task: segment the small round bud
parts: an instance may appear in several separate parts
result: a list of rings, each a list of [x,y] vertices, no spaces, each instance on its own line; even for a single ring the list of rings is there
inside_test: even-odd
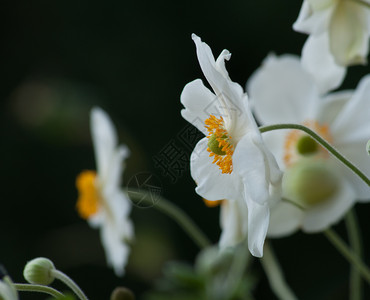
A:
[[[110,300],[135,300],[135,297],[132,291],[127,288],[123,287],[118,287],[114,289],[111,295]]]
[[[311,160],[303,160],[286,171],[283,182],[283,187],[287,194],[288,198],[301,204],[305,207],[308,207],[322,203],[328,200],[335,195],[339,188],[339,181],[335,174],[331,171],[323,161]]]
[[[297,151],[302,155],[309,155],[315,153],[319,148],[319,146],[317,142],[309,136],[308,135],[304,135],[298,140],[297,145]]]
[[[24,278],[30,283],[35,284],[47,285],[51,284],[54,280],[55,278],[52,271],[55,270],[55,267],[51,260],[41,257],[40,258],[36,258],[28,262],[25,267],[23,273]]]

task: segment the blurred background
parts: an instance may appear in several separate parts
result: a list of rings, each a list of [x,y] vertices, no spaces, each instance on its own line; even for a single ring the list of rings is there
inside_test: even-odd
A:
[[[22,273],[25,263],[34,257],[43,256],[52,259],[56,266],[74,279],[91,299],[108,299],[111,291],[118,285],[130,287],[140,299],[161,275],[161,269],[167,260],[178,260],[192,264],[198,251],[197,247],[173,221],[153,208],[132,208],[136,237],[125,276],[119,279],[106,265],[104,252],[99,239],[99,232],[91,228],[78,215],[75,209],[77,194],[75,178],[83,169],[96,169],[89,128],[89,113],[92,106],[99,106],[108,112],[119,132],[120,141],[128,145],[131,151],[123,179],[123,186],[136,174],[144,172],[155,175],[161,186],[162,195],[184,209],[216,244],[219,236],[219,208],[207,208],[194,191],[195,186],[186,164],[176,171],[176,177],[158,165],[158,159],[169,145],[175,144],[184,157],[189,157],[193,140],[189,142],[182,140],[190,126],[181,117],[180,94],[185,84],[197,78],[203,78],[196,56],[191,33],[195,33],[210,45],[216,57],[225,47],[232,52],[232,59],[227,65],[231,79],[243,85],[269,52],[299,54],[306,36],[292,31],[292,25],[299,13],[301,1],[282,0],[236,1],[227,3],[223,1],[194,1],[178,2],[165,0],[151,1],[27,1],[16,0],[1,2],[0,108],[0,197],[1,201],[0,244],[0,260],[16,282],[24,282]],[[322,235],[306,235],[298,233],[290,237],[271,241],[288,280],[300,299],[348,299],[348,264]],[[260,280],[254,292],[256,299],[274,299],[260,265],[256,259],[252,268]],[[369,205],[358,205],[357,210],[362,228],[365,248],[369,252]],[[368,67],[350,68],[344,87],[354,88],[361,77],[369,71]],[[22,299],[40,299],[40,296],[22,293]],[[335,227],[345,236],[343,223]]]

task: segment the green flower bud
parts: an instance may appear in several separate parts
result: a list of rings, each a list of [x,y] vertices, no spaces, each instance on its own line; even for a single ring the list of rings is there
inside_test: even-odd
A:
[[[317,142],[309,136],[308,135],[304,135],[297,141],[297,145],[296,145],[298,153],[299,153],[302,155],[309,155],[315,153],[318,149],[319,146]]]
[[[310,159],[312,160],[303,160],[287,170],[284,176],[283,183],[283,188],[288,198],[293,201],[297,202],[304,207],[308,207],[322,203],[334,196],[339,188],[339,182],[335,174],[329,169],[324,161]]]
[[[227,153],[223,151],[219,144],[219,140],[218,142],[217,137],[214,133],[213,135],[209,137],[208,146],[210,150],[214,153],[218,155],[224,155]]]
[[[54,275],[52,271],[55,270],[55,267],[51,260],[41,257],[40,258],[36,258],[28,262],[25,267],[23,273],[24,277],[29,283],[36,284],[47,285],[51,284],[54,280],[55,279]]]
[[[127,288],[123,287],[118,287],[114,289],[111,295],[110,300],[135,300],[135,297],[132,291]]]

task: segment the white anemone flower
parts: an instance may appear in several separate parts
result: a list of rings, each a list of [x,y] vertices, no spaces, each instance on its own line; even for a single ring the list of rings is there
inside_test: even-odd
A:
[[[370,134],[370,121],[369,117],[370,105],[369,97],[370,93],[370,76],[363,77],[355,91],[345,91],[333,93],[326,96],[320,96],[319,92],[311,78],[302,67],[298,57],[291,55],[284,55],[280,57],[269,56],[249,80],[247,88],[255,109],[256,117],[265,125],[284,123],[292,123],[305,125],[313,130],[329,142],[342,154],[356,165],[362,168],[366,175],[370,176],[370,166],[364,146]],[[338,222],[353,205],[357,201],[369,201],[370,190],[368,186],[352,172],[305,133],[297,130],[279,130],[264,133],[262,138],[275,155],[280,168],[284,170],[283,185],[283,197],[292,202],[283,201],[276,206],[271,215],[269,235],[278,237],[290,234],[300,228],[306,232],[319,232]]]
[[[79,193],[77,205],[77,209],[81,217],[87,220],[92,227],[100,229],[101,239],[103,246],[105,250],[108,264],[113,267],[116,275],[121,276],[123,275],[130,249],[127,243],[133,238],[133,226],[129,216],[131,208],[131,203],[128,197],[120,188],[121,176],[124,166],[123,162],[129,156],[129,151],[127,147],[123,145],[118,146],[117,141],[117,133],[108,115],[101,108],[93,108],[91,112],[91,129],[97,167],[97,172],[88,170],[81,173],[77,178],[76,183]]]
[[[241,86],[231,81],[225,67],[225,60],[229,60],[231,55],[228,50],[223,50],[216,62],[209,46],[203,42],[194,33],[192,37],[196,45],[198,59],[203,72],[214,93],[204,86],[201,80],[197,79],[187,84],[184,88],[181,95],[181,102],[185,108],[181,112],[183,117],[207,136],[198,142],[191,156],[191,174],[197,185],[196,192],[204,198],[213,201],[225,199],[229,201],[242,201],[248,210],[248,218],[239,218],[241,222],[247,222],[249,251],[255,256],[263,256],[263,246],[269,222],[269,216],[270,206],[280,198],[281,173],[273,156],[264,145],[258,128],[248,106],[248,99]],[[232,246],[246,237],[238,235],[237,239],[229,238],[224,236],[222,240],[231,241],[230,244],[222,242],[222,246]],[[231,213],[227,214],[231,219],[237,216]],[[225,225],[227,218],[223,218]]]
[[[302,50],[302,62],[307,71],[313,75],[320,90],[324,92],[338,87],[341,83],[345,75],[347,65],[366,64],[369,47],[370,23],[370,10],[368,0],[304,0],[300,13],[293,27],[297,31],[310,34]]]

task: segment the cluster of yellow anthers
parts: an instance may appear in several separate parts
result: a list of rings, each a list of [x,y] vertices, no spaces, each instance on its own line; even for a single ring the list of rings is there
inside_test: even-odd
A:
[[[233,170],[232,157],[234,151],[234,147],[231,141],[232,139],[225,128],[224,123],[222,116],[218,118],[212,115],[207,119],[205,120],[206,128],[208,132],[208,139],[209,139],[207,151],[210,152],[209,156],[214,158],[212,163],[216,163],[219,167],[221,169],[222,173],[231,174]]]
[[[288,167],[293,165],[300,157],[309,155],[314,156],[320,158],[327,158],[329,155],[328,151],[322,147],[315,141],[305,133],[301,131],[297,130],[291,130],[287,135],[285,139],[284,150],[284,162]],[[309,128],[315,132],[327,141],[327,142],[332,143],[332,137],[330,133],[329,128],[327,124],[322,124],[314,120],[304,121],[303,125]]]
[[[79,194],[78,200],[76,206],[76,207],[81,218],[86,219],[93,215],[98,211],[100,199],[99,191],[96,187],[96,171],[87,170],[82,172],[78,175],[76,180],[76,184]]]

